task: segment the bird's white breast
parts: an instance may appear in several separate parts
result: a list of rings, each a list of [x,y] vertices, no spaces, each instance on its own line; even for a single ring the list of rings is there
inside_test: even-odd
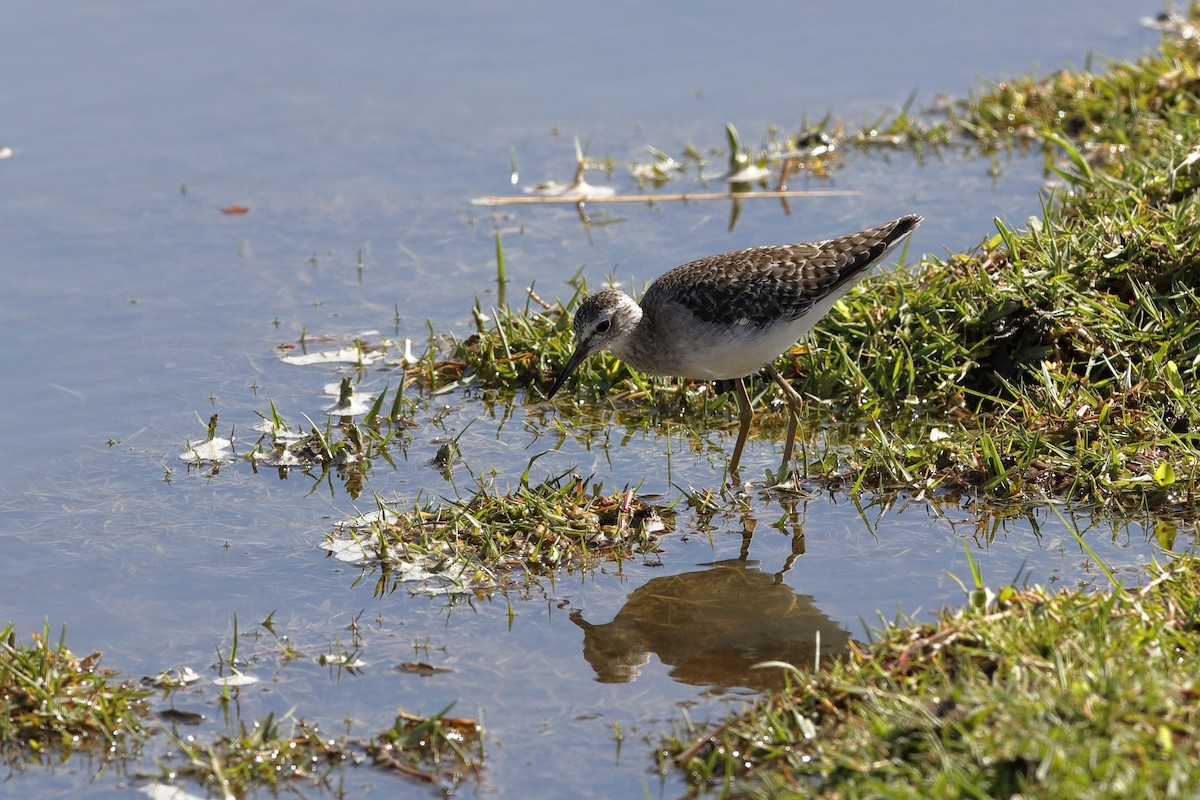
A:
[[[692,378],[711,380],[738,378],[753,374],[791,347],[812,325],[805,318],[788,323],[780,323],[761,329],[748,324],[736,324],[732,327],[714,326],[696,327],[677,355],[676,374]]]

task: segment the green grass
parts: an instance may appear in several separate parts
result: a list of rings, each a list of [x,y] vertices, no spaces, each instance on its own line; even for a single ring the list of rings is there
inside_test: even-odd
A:
[[[1144,589],[1103,594],[1008,588],[989,600],[978,590],[964,609],[943,611],[934,624],[885,626],[872,645],[820,673],[791,669],[791,686],[709,730],[686,725],[665,744],[664,767],[684,769],[696,794],[715,789],[730,796],[895,797],[969,797],[1112,798],[1182,796],[1200,786],[1200,740],[1197,736],[1197,675],[1193,655],[1200,642],[1200,564],[1191,558],[1157,570]]]
[[[248,726],[242,723],[235,732],[216,736],[210,743],[194,736],[175,736],[175,749],[160,761],[161,773],[155,777],[167,783],[185,779],[202,786],[215,788],[225,797],[245,797],[257,786],[269,787],[274,790],[299,783],[329,787],[332,770],[349,760],[338,741],[322,739],[317,728],[302,721],[285,726],[270,714]]]
[[[117,757],[132,755],[145,737],[144,718],[149,713],[145,698],[148,692],[99,666],[99,652],[81,658],[73,654],[62,640],[53,645],[47,625],[32,637],[32,645],[18,643],[11,623],[0,631],[0,749],[6,762],[43,758],[61,760],[76,752],[100,753]]]

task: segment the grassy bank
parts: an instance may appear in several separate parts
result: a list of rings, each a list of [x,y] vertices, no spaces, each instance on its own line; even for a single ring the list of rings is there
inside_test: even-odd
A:
[[[1200,784],[1200,739],[1197,735],[1195,648],[1199,642],[1196,614],[1200,601],[1200,568],[1188,558],[1156,572],[1140,591],[1105,594],[1005,589],[998,598],[977,588],[965,609],[943,612],[933,624],[885,628],[871,647],[824,671],[812,673],[792,669],[792,686],[709,731],[684,729],[664,744],[664,765],[685,769],[699,794],[716,787],[733,796],[894,797],[972,797],[1109,798],[1191,796]]]

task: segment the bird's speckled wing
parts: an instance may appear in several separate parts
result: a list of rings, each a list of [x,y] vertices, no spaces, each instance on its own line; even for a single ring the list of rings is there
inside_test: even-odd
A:
[[[921,217],[907,216],[880,226],[822,242],[756,247],[708,257],[672,269],[653,282],[641,300],[642,307],[652,315],[657,304],[673,301],[682,304],[701,320],[722,325],[733,325],[742,321],[759,326],[800,317],[823,298],[845,287],[918,224]]]

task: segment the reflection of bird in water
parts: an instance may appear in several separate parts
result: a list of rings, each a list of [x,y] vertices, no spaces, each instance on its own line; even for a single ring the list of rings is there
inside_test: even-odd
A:
[[[811,597],[797,595],[790,587],[754,566],[754,562],[723,561],[699,571],[655,578],[633,592],[611,622],[598,625],[587,622],[578,610],[572,611],[570,619],[584,630],[584,654],[602,683],[632,682],[653,654],[671,668],[671,678],[692,685],[738,686],[759,689],[780,685],[780,670],[753,670],[752,665],[773,659],[803,666],[812,665],[816,651],[816,636],[819,631],[822,660],[844,654],[850,633],[819,611]]]

